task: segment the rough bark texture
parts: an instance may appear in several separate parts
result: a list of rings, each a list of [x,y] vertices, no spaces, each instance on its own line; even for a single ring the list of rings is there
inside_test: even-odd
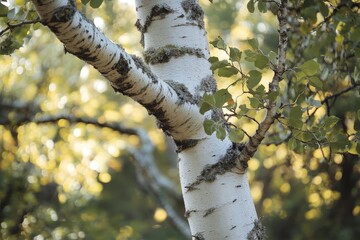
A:
[[[114,90],[130,97],[141,104],[157,118],[160,127],[173,138],[178,147],[180,180],[186,209],[185,215],[189,223],[193,239],[246,239],[254,228],[257,218],[246,174],[238,174],[235,170],[236,162],[243,147],[232,143],[228,138],[222,141],[213,135],[209,136],[205,133],[202,125],[205,118],[210,118],[211,114],[201,115],[197,104],[205,92],[212,92],[216,90],[216,83],[209,68],[209,54],[202,9],[196,0],[136,0],[137,19],[136,24],[142,35],[145,63],[138,57],[129,54],[120,46],[107,39],[93,24],[77,11],[71,0],[33,0],[43,23],[49,27],[63,43],[66,50],[95,67],[109,80]]]

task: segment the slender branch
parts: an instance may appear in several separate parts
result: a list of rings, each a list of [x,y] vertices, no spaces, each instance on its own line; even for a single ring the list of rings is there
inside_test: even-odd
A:
[[[335,99],[341,95],[346,93],[360,86],[360,83],[356,83],[354,84],[353,84],[347,88],[342,90],[342,91],[339,92],[329,96],[325,97],[321,102],[321,104],[327,104],[330,100]]]
[[[24,21],[19,23],[13,24],[7,23],[7,27],[0,31],[0,36],[1,36],[6,32],[15,28],[20,27],[24,25],[31,24],[33,24],[41,22],[40,19],[34,19],[36,20],[32,20]]]
[[[250,158],[254,155],[265,136],[268,131],[270,127],[278,116],[277,111],[276,100],[269,100],[267,103],[267,113],[264,120],[260,123],[258,128],[256,132],[249,140],[241,152],[241,154],[237,160],[236,164],[237,170],[241,173],[245,172],[247,164]],[[277,62],[274,68],[274,76],[269,86],[269,93],[273,92],[277,92],[279,88],[279,82],[282,80],[284,72],[286,71],[286,55],[288,38],[287,29],[287,6],[288,0],[282,0],[279,6],[278,15],[277,13],[279,24],[279,40],[277,58]]]
[[[324,24],[329,22],[339,11],[341,8],[346,7],[350,8],[352,10],[354,8],[360,8],[360,3],[352,2],[351,3],[351,4],[346,3],[342,3],[336,6],[331,13],[327,16],[325,16],[324,20],[315,26],[314,29],[316,29],[320,27]]]

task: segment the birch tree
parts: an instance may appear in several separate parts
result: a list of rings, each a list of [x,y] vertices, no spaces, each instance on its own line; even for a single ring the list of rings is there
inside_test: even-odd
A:
[[[63,44],[65,52],[80,58],[99,71],[109,82],[114,91],[129,97],[140,104],[157,119],[158,126],[173,140],[177,147],[179,173],[185,208],[185,216],[188,221],[193,239],[264,239],[265,231],[257,216],[251,195],[247,175],[248,162],[256,152],[274,122],[283,127],[288,127],[291,131],[281,142],[287,141],[293,150],[303,143],[317,143],[322,151],[322,141],[317,138],[316,132],[324,129],[309,130],[302,125],[306,122],[301,120],[305,111],[296,100],[292,102],[283,92],[285,88],[280,89],[281,82],[294,80],[302,81],[314,88],[321,88],[323,83],[315,75],[319,73],[319,64],[314,60],[307,61],[289,71],[287,65],[288,28],[291,22],[288,11],[292,9],[287,0],[273,1],[271,5],[278,21],[278,46],[276,52],[265,54],[260,50],[258,41],[254,39],[247,41],[252,49],[245,53],[247,61],[253,63],[255,68],[247,72],[243,71],[241,65],[242,53],[239,49],[228,46],[220,36],[210,44],[228,54],[228,60],[220,60],[216,57],[210,57],[208,41],[204,24],[204,13],[197,0],[152,1],[136,0],[137,21],[135,25],[141,35],[141,43],[143,47],[143,58],[131,54],[122,47],[109,39],[88,19],[77,8],[76,3],[72,0],[32,0],[41,23],[49,28]],[[250,95],[250,108],[244,105],[239,106],[227,89],[218,90],[214,73],[221,77],[241,76],[235,83],[241,82],[245,93]],[[257,129],[254,134],[248,134],[242,127],[236,128],[228,119],[244,115],[257,123]],[[264,1],[256,1],[250,0],[247,5],[248,11],[253,12],[255,7],[264,12],[268,7]],[[262,75],[261,71],[269,67],[274,73],[267,86],[259,85]],[[250,110],[266,112],[260,122],[246,114]],[[330,116],[324,120],[324,127],[333,127],[339,119]],[[308,104],[316,107],[326,103],[334,94],[324,99],[320,102],[311,98]],[[98,124],[87,120],[76,120],[93,124]],[[102,1],[90,1],[94,6]],[[42,119],[44,123],[55,119]],[[355,82],[351,90],[359,86]],[[307,111],[309,120],[313,115]],[[130,134],[142,135],[138,131]],[[244,134],[248,140],[242,142]],[[340,144],[338,137],[334,144]],[[162,185],[160,179],[157,184]],[[223,108],[227,109],[224,115]],[[106,127],[117,128],[111,125]]]

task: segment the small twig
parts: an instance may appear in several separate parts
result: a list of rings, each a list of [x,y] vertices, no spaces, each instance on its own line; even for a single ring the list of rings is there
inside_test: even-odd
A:
[[[252,117],[247,115],[248,114],[242,114],[241,116],[245,117],[253,121],[259,126],[260,126],[260,124],[256,119]]]
[[[7,27],[4,29],[0,31],[0,36],[2,36],[5,32],[15,28],[18,27],[20,27],[24,25],[29,24],[40,23],[41,21],[40,19],[36,19],[34,20],[30,20],[22,22],[15,24],[13,24],[7,23]]]
[[[350,5],[349,5],[345,3],[340,4],[336,6],[333,10],[328,16],[323,16],[325,17],[324,20],[315,26],[314,29],[316,29],[320,27],[324,24],[330,21],[337,13],[341,8],[346,7],[350,8],[351,9],[356,8],[360,8],[360,3],[353,2],[352,1]]]
[[[278,15],[277,13],[279,24],[279,40],[277,58],[277,62],[274,68],[274,76],[269,86],[269,93],[273,92],[277,92],[279,88],[279,82],[283,79],[283,75],[286,70],[286,55],[288,38],[287,29],[287,8],[288,0],[282,0],[279,6]],[[271,101],[268,99],[267,112],[264,120],[260,123],[256,132],[249,140],[246,144],[241,153],[236,163],[236,166],[239,172],[245,172],[244,166],[246,166],[250,158],[254,155],[265,136],[268,131],[270,127],[278,116],[277,111],[276,100]]]
[[[360,83],[356,83],[347,88],[339,92],[324,98],[321,102],[321,104],[327,104],[331,99],[335,99],[341,95],[346,93],[358,87],[360,87]]]

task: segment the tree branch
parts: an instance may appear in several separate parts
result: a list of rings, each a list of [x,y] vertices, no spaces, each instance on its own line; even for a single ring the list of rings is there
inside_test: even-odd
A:
[[[321,104],[328,104],[328,103],[330,100],[335,99],[341,95],[346,93],[360,86],[360,83],[355,83],[353,84],[347,88],[342,90],[343,91],[339,91],[339,92],[329,96],[325,97],[321,102]]]
[[[182,198],[176,190],[177,188],[172,181],[162,174],[155,164],[154,153],[155,147],[145,131],[141,129],[131,128],[126,127],[119,123],[111,122],[101,122],[95,119],[84,117],[78,117],[71,114],[60,114],[55,116],[49,115],[44,115],[34,118],[36,111],[30,111],[37,108],[23,102],[18,102],[13,105],[9,103],[0,103],[2,109],[14,110],[19,113],[19,116],[15,122],[10,119],[1,118],[0,125],[13,125],[18,126],[26,124],[30,122],[40,124],[56,123],[61,120],[65,120],[71,123],[77,123],[90,124],[102,128],[108,128],[122,134],[137,136],[140,141],[139,148],[129,147],[128,152],[134,157],[134,164],[138,172],[141,172],[142,178],[144,178],[149,190],[162,207],[166,210],[170,220],[173,224],[175,228],[185,236],[189,236],[189,230],[188,226],[184,220],[174,209],[167,199],[164,193],[168,193],[170,197],[176,200]],[[24,112],[23,116],[20,115]]]
[[[237,170],[241,173],[245,172],[247,167],[247,163],[257,150],[269,129],[272,124],[277,117],[277,111],[276,100],[268,100],[267,109],[267,113],[264,120],[260,124],[256,132],[249,140],[241,152],[241,154],[237,160],[236,164]],[[282,0],[279,6],[278,15],[277,13],[279,24],[279,40],[277,58],[277,62],[274,68],[274,76],[269,86],[269,93],[277,92],[279,88],[279,82],[282,80],[284,72],[286,71],[286,54],[288,38],[287,29],[287,6],[288,0]]]
[[[7,27],[0,31],[0,35],[1,37],[4,33],[17,27],[20,27],[24,25],[29,24],[39,23],[40,21],[40,19],[34,19],[36,20],[32,20],[24,21],[19,23],[13,24],[7,23]]]
[[[164,132],[169,132],[175,138],[181,139],[192,136],[197,133],[202,124],[203,116],[199,113],[197,104],[183,97],[184,93],[180,91],[174,86],[158,78],[148,66],[139,58],[126,52],[120,45],[116,44],[110,40],[89,20],[79,11],[72,0],[32,0],[35,6],[43,24],[49,27],[50,29],[64,45],[65,50],[90,64],[100,72],[104,77],[108,79],[114,90],[130,97],[145,107],[149,113],[155,116]],[[193,116],[192,120],[196,121],[196,124],[189,120],[189,116]],[[173,119],[175,111],[177,118]]]

